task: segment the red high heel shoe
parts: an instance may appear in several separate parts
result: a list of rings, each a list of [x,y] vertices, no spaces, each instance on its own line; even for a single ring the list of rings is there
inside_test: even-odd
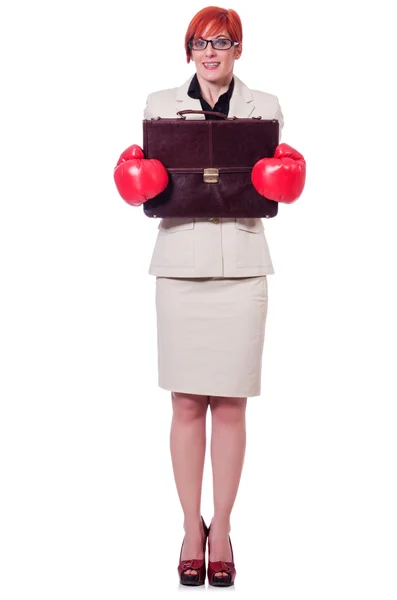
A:
[[[229,542],[231,550],[232,557],[232,561],[208,561],[208,581],[210,585],[214,586],[223,587],[227,587],[233,585],[236,575],[236,571],[234,561],[233,550],[230,537],[229,535]],[[211,525],[209,526],[207,537],[208,535],[208,551],[210,555],[209,532]],[[215,575],[220,572],[225,572],[228,574],[226,576],[222,575]]]
[[[201,517],[205,535],[203,545],[204,557],[200,559],[181,560],[182,549],[183,547],[183,541],[182,543],[178,568],[178,572],[180,579],[180,583],[184,585],[191,585],[196,586],[205,584],[206,571],[205,554],[206,543],[209,530],[204,521],[203,517]],[[187,570],[196,570],[198,573],[188,575],[184,573]]]

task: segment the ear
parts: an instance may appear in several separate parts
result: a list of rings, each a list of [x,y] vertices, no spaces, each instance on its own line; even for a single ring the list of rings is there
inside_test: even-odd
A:
[[[237,60],[241,57],[242,51],[242,46],[240,45],[236,47],[235,48],[235,60]]]

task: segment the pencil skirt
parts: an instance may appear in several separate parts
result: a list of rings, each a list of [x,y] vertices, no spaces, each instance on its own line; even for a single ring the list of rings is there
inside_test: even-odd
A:
[[[191,278],[156,277],[156,302],[158,357],[158,386],[170,391],[213,396],[244,397],[258,396],[261,392],[262,359],[268,303],[268,290],[267,275],[253,277],[233,278],[207,277]]]

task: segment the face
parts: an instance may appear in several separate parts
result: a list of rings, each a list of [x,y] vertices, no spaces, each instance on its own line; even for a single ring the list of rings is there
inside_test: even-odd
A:
[[[213,49],[212,44],[208,43],[207,48],[203,50],[191,50],[191,56],[196,66],[197,74],[207,81],[214,83],[218,82],[221,83],[230,78],[233,72],[234,62],[241,56],[241,45],[233,46],[227,50],[223,50]],[[208,36],[205,31],[201,38],[208,39],[217,39],[225,38],[232,39],[227,31],[223,30],[221,33],[214,36]],[[215,63],[213,65],[207,63]]]

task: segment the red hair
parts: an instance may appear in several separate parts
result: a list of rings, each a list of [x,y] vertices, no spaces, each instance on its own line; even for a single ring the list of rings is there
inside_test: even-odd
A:
[[[202,37],[208,26],[211,26],[206,35],[217,35],[223,32],[221,31],[226,29],[232,40],[242,44],[242,25],[241,20],[237,12],[232,9],[226,9],[214,6],[210,6],[201,10],[194,16],[189,25],[185,37],[185,48],[188,64],[191,59],[191,50],[188,46],[188,43],[191,38],[197,38]]]

